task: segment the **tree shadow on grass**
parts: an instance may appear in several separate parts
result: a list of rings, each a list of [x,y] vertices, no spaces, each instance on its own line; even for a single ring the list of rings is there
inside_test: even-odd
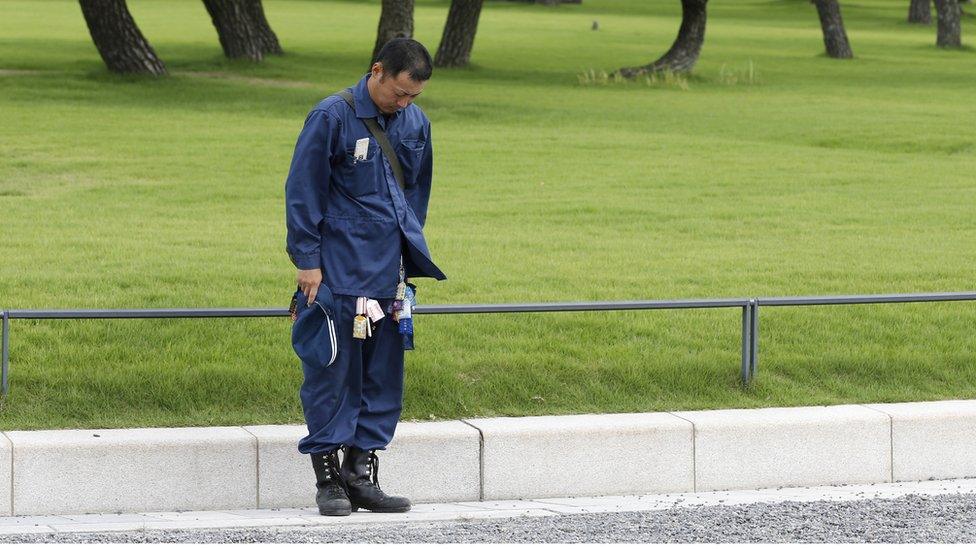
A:
[[[147,112],[158,111],[234,113],[280,117],[302,116],[322,99],[340,89],[353,84],[365,73],[354,55],[321,56],[299,51],[272,57],[260,64],[225,59],[219,55],[202,55],[198,46],[167,47],[167,66],[170,76],[119,75],[108,72],[100,60],[79,61],[57,67],[41,62],[35,68],[18,68],[18,74],[5,76],[0,81],[7,102],[35,106],[42,103],[100,108],[143,109]],[[503,84],[509,88],[520,85],[552,85],[551,77],[527,71],[507,71],[487,70],[477,66],[455,71],[438,71],[437,78],[441,81]],[[439,100],[428,95],[420,103],[430,113],[442,108],[463,107],[467,112],[480,108],[491,109],[490,101]],[[505,108],[518,110],[526,106],[511,106]],[[576,76],[567,73],[568,83]]]

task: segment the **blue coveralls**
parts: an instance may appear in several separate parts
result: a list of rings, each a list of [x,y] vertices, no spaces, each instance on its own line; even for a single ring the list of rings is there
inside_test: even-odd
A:
[[[299,392],[309,434],[298,443],[300,453],[321,453],[347,444],[366,450],[385,448],[393,436],[402,409],[404,340],[390,314],[374,325],[372,335],[364,340],[351,337],[357,296],[377,299],[385,312],[395,296],[402,253],[406,277],[431,277],[441,281],[447,277],[433,262],[422,232],[431,190],[432,156],[430,121],[414,103],[385,119],[367,93],[368,72],[352,89],[356,112],[339,96],[326,97],[311,110],[300,133],[285,186],[287,251],[292,263],[299,269],[322,268],[324,282],[335,296],[336,327],[339,352],[332,365],[320,368],[303,363],[304,381]],[[402,167],[406,188],[401,190],[384,155],[363,122],[363,118],[376,118],[391,142]],[[364,137],[369,139],[365,160],[354,160],[355,143]]]

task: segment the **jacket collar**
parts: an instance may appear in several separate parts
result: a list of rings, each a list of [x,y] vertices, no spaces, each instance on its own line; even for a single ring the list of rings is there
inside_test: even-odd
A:
[[[356,116],[361,119],[370,118],[375,118],[380,114],[369,94],[367,86],[367,82],[370,77],[370,73],[366,73],[352,89],[355,106]]]
[[[368,91],[367,84],[368,79],[372,76],[368,71],[352,89],[355,106],[356,115],[358,119],[375,118],[379,118],[380,112],[371,98]],[[391,120],[398,117],[400,113],[404,109],[400,109],[390,116]]]

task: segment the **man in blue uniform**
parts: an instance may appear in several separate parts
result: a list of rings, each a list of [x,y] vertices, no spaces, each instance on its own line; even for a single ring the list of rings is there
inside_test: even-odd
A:
[[[378,451],[391,441],[402,407],[404,348],[412,348],[411,277],[447,278],[432,260],[422,232],[431,190],[432,158],[430,122],[419,107],[411,103],[422,92],[432,73],[432,59],[422,44],[410,39],[394,39],[384,46],[370,70],[354,87],[322,100],[311,110],[299,135],[285,187],[288,256],[298,270],[296,282],[311,306],[321,284],[331,290],[334,300],[335,339],[338,352],[331,364],[303,364],[304,379],[300,394],[309,434],[299,442],[299,452],[311,454],[317,489],[316,500],[321,514],[345,515],[361,507],[376,512],[401,512],[411,508],[407,498],[386,495],[377,484]],[[341,465],[337,454],[343,449]]]

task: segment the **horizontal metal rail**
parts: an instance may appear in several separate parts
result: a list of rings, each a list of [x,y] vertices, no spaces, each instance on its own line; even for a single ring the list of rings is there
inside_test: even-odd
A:
[[[869,304],[890,303],[935,302],[956,301],[969,301],[976,300],[976,292],[951,292],[949,293],[896,294],[864,295],[833,296],[825,297],[814,296],[800,297],[779,297],[757,298],[762,306],[791,306],[824,305]]]
[[[670,309],[742,308],[741,378],[744,385],[748,385],[757,373],[758,362],[759,306],[802,306],[961,301],[976,301],[976,292],[937,293],[786,297],[742,298],[589,302],[530,303],[519,304],[421,305],[412,310],[414,314],[458,314],[603,311]],[[2,312],[2,395],[6,395],[9,388],[9,319],[128,319],[195,318],[288,317],[289,311],[283,308],[175,308],[171,309],[71,309],[49,310],[6,310]]]
[[[411,311],[420,314],[503,313],[530,312],[582,311],[660,309],[741,307],[748,304],[749,298],[736,299],[628,301],[504,304],[419,305]],[[7,310],[8,318],[29,319],[82,319],[137,318],[266,317],[289,316],[288,309],[253,309],[231,308],[189,309],[132,309],[42,310]]]
[[[131,319],[164,318],[221,318],[244,317],[268,317],[289,316],[288,309],[272,308],[251,309],[235,308],[191,309],[118,309],[114,310],[94,309],[62,310],[10,310],[5,313],[12,319]]]

